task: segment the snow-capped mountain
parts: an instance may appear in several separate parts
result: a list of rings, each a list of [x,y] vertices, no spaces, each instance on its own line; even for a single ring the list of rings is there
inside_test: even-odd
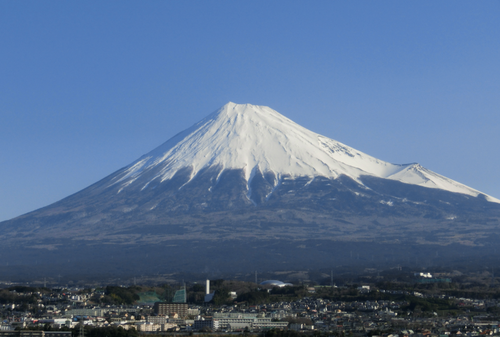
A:
[[[0,224],[0,263],[33,265],[34,258],[67,267],[70,261],[78,260],[76,273],[84,266],[92,271],[99,265],[103,273],[119,269],[137,273],[137,267],[146,273],[158,272],[158,266],[188,271],[210,268],[231,270],[253,268],[275,270],[276,266],[292,269],[330,266],[332,260],[347,264],[385,262],[389,253],[392,262],[407,263],[418,255],[420,260],[431,261],[437,257],[451,261],[467,251],[482,258],[495,256],[500,232],[500,200],[428,170],[417,164],[396,165],[382,161],[334,140],[305,129],[268,107],[229,103],[132,163],[84,189],[53,204]],[[358,257],[355,263],[352,258],[352,250]]]
[[[282,177],[286,176],[291,178],[306,177],[313,179],[317,176],[335,179],[342,175],[349,177],[362,184],[361,176],[370,176],[395,180],[405,183],[470,195],[475,197],[483,193],[428,170],[416,163],[400,165],[386,162],[368,155],[339,142],[308,130],[268,107],[248,104],[237,104],[230,102],[201,121],[167,141],[129,166],[122,174],[115,177],[113,183],[120,186],[119,192],[136,182],[142,184],[141,189],[154,188],[159,184],[170,179],[180,170],[190,168],[190,177],[186,185],[202,170],[212,167],[216,168],[218,177],[227,169],[243,170],[248,192],[248,197],[251,198],[251,184],[256,172],[273,174],[273,189],[280,183]],[[140,176],[154,170],[154,174],[149,176],[147,180],[136,181]],[[489,196],[485,196],[488,201],[500,203],[498,199]],[[217,178],[212,184],[218,183]]]

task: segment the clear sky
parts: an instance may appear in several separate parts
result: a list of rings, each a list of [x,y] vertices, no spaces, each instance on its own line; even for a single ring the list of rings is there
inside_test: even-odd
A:
[[[49,204],[80,190],[128,164],[229,101],[269,106],[303,126],[383,160],[395,163],[418,162],[429,169],[500,199],[500,1],[254,1],[16,1],[0,0],[0,220],[6,220]]]

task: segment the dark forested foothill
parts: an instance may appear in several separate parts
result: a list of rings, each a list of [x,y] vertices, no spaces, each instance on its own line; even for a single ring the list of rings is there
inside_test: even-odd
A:
[[[264,303],[268,302],[270,298],[270,295],[267,290],[263,289],[261,290],[256,290],[246,293],[242,294],[237,297],[237,302],[246,302],[251,305],[257,304]]]
[[[107,286],[105,292],[105,296],[103,299],[103,303],[118,304],[131,304],[140,299],[139,294],[138,296],[137,292],[141,288],[133,286],[128,288],[116,286]]]

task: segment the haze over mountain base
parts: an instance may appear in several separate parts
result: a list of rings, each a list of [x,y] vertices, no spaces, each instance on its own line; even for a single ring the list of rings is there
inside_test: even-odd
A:
[[[386,269],[400,266],[418,269],[432,267],[445,267],[458,270],[478,270],[498,267],[499,260],[496,245],[500,237],[496,236],[483,247],[473,247],[454,244],[446,247],[439,245],[393,244],[343,242],[333,242],[326,240],[289,241],[285,240],[241,240],[222,242],[182,242],[170,245],[157,244],[144,246],[140,245],[120,246],[75,244],[71,246],[63,245],[58,250],[44,251],[39,249],[27,248],[13,251],[9,248],[0,248],[0,254],[3,262],[0,266],[1,281],[22,281],[50,279],[55,281],[59,276],[66,280],[97,281],[121,278],[128,279],[144,276],[172,274],[187,275],[183,278],[188,281],[191,274],[194,280],[206,278],[229,278],[255,273],[294,271],[312,271],[349,270],[353,272],[367,268],[375,268]]]

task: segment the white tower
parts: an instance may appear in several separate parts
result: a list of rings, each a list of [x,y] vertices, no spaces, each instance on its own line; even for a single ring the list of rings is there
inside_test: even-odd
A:
[[[209,302],[213,299],[215,292],[211,294],[210,291],[210,280],[207,279],[206,282],[206,292],[204,300],[205,302]]]

